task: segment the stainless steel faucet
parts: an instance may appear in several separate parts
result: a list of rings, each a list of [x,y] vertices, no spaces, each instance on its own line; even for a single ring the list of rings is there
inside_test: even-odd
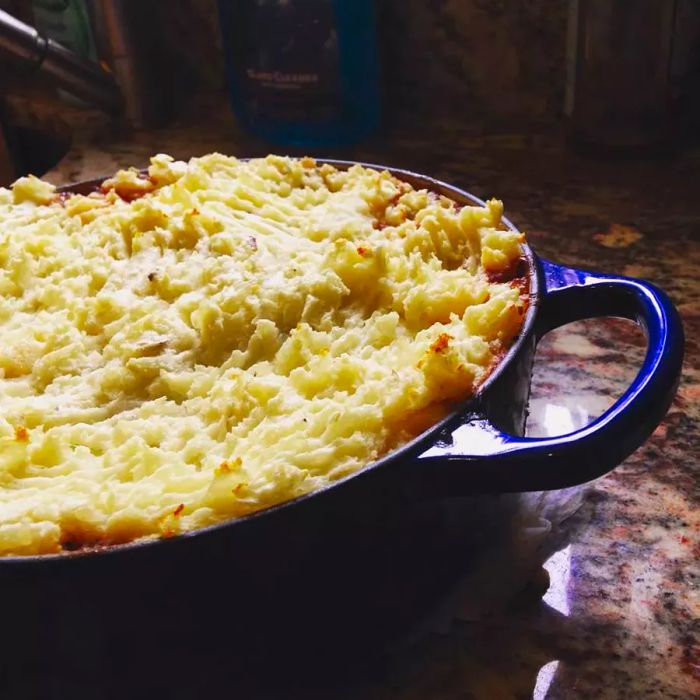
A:
[[[84,59],[50,38],[43,36],[33,27],[0,10],[0,50],[10,54],[26,63],[34,66],[35,70],[49,77],[57,86],[110,113],[121,113],[125,107],[121,89],[112,74],[94,62]]]

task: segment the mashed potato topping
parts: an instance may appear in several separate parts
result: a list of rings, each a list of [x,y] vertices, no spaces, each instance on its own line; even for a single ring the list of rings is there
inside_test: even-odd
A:
[[[247,162],[214,154],[183,163],[162,154],[153,158],[147,175],[122,170],[92,195],[57,195],[52,186],[30,176],[0,194],[0,554],[54,553],[79,547],[171,535],[249,513],[310,492],[357,470],[424,430],[444,413],[449,402],[470,396],[520,330],[527,299],[517,284],[505,281],[520,255],[521,236],[501,226],[502,203],[460,207],[448,199],[403,183],[387,173],[356,166],[344,172],[313,161],[272,156]]]

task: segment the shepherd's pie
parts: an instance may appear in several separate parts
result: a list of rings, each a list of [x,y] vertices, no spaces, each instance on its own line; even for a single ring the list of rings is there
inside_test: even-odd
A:
[[[528,300],[522,286],[509,279],[520,256],[522,236],[501,225],[502,203],[493,199],[484,206],[462,206],[427,190],[417,190],[388,173],[356,165],[344,171],[315,161],[274,156],[249,161],[213,154],[184,163],[161,154],[153,157],[147,173],[120,171],[89,196],[58,194],[52,185],[30,176],[0,191],[0,555],[42,554],[172,535],[251,513],[321,488],[355,471],[417,435],[441,417],[453,402],[470,397],[518,334]]]

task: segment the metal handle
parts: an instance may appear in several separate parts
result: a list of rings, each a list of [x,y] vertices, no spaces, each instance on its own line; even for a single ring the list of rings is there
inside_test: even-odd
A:
[[[579,270],[541,261],[544,289],[538,314],[538,336],[573,321],[601,316],[619,316],[634,320],[641,325],[647,335],[647,352],[641,368],[631,385],[609,410],[587,426],[568,434],[549,438],[532,438],[510,435],[499,430],[482,415],[474,414],[452,434],[452,444],[437,444],[418,458],[423,470],[429,469],[432,479],[439,480],[438,491],[457,495],[479,492],[499,493],[556,489],[577,485],[604,475],[641,445],[663,418],[675,393],[681,370],[684,344],[682,324],[677,312],[664,292],[650,284],[639,280]]]

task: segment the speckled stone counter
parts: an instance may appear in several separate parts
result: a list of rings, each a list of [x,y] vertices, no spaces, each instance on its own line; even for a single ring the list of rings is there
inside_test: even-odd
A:
[[[685,370],[675,403],[651,439],[622,465],[587,489],[579,508],[564,521],[542,549],[547,578],[513,587],[513,597],[486,613],[434,627],[368,673],[360,672],[336,685],[304,690],[287,688],[278,697],[407,698],[538,698],[700,698],[700,227],[700,154],[695,151],[669,160],[615,163],[573,156],[557,128],[529,134],[485,131],[458,120],[413,125],[409,114],[401,122],[358,148],[315,153],[411,168],[454,183],[478,195],[503,198],[508,216],[523,229],[539,254],[567,264],[642,277],[660,285],[671,295],[683,317],[687,338]],[[576,428],[603,412],[624,389],[641,362],[645,341],[633,324],[614,320],[580,322],[550,334],[538,349],[529,428],[531,434],[555,434]],[[73,131],[73,147],[48,178],[63,183],[110,173],[120,166],[144,166],[150,154],[163,151],[182,158],[215,150],[242,157],[277,150],[239,132],[224,102],[214,98],[198,103],[180,123],[157,131],[130,133],[76,111],[63,116]],[[204,679],[196,697],[207,688]]]

